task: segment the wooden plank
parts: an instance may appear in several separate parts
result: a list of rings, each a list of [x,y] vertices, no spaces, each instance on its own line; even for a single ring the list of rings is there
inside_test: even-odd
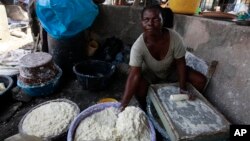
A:
[[[207,77],[207,81],[205,86],[203,90],[203,94],[205,92],[208,85],[215,71],[218,64],[218,61],[214,60],[213,60],[209,66]]]

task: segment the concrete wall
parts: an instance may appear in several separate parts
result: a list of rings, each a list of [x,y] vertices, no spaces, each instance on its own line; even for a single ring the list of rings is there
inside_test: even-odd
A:
[[[189,47],[193,48],[196,55],[208,62],[215,60],[219,61],[216,71],[205,94],[209,101],[233,123],[242,124],[250,124],[250,104],[248,104],[250,100],[250,60],[250,37],[250,28],[246,26],[240,26],[236,25],[232,22],[213,20],[200,17],[183,15],[175,15],[175,30],[183,37],[184,41]],[[95,23],[92,29],[102,38],[107,38],[105,37],[115,36],[122,39],[125,43],[132,44],[140,34],[142,30],[140,26],[140,14],[141,8],[106,6],[100,6],[100,14]]]
[[[142,29],[138,25],[140,22],[140,9],[142,8],[131,8],[127,6],[120,6],[104,5],[100,7],[100,13],[97,18],[93,26],[93,30],[103,39],[113,36],[118,37],[123,40],[123,42],[127,43],[132,44],[138,36],[142,33]]]
[[[234,123],[243,124],[250,124],[250,107],[249,103],[250,99],[250,54],[250,28],[243,26],[239,26],[232,22],[220,21],[188,16],[178,15],[176,18],[176,22],[175,26],[177,31],[182,35],[186,44],[194,49],[196,54],[202,58],[207,61],[215,60],[219,61],[216,71],[205,95],[228,119]]]

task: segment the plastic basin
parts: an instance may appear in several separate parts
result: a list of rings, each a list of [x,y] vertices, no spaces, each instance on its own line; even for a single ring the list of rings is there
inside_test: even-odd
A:
[[[18,80],[17,79],[17,84],[24,92],[26,94],[30,96],[43,96],[48,95],[52,93],[58,88],[60,79],[62,75],[62,71],[58,66],[58,71],[59,71],[55,78],[51,80],[44,83],[38,84],[24,84],[22,81]]]
[[[79,83],[82,87],[83,89],[88,90],[101,90],[107,87],[111,80],[111,78],[115,71],[115,65],[112,64],[104,61],[94,60],[89,60],[77,64],[73,67],[73,71],[75,74]]]
[[[10,96],[7,94],[9,93],[13,85],[13,79],[9,76],[4,75],[0,75],[0,83],[4,83],[4,85],[6,89],[0,92],[0,98],[2,99],[4,99]]]
[[[195,14],[196,11],[199,6],[201,0],[187,0],[189,1],[183,0],[169,0],[169,6],[172,10],[174,13],[187,14]]]
[[[34,110],[40,107],[50,103],[53,102],[64,102],[68,103],[73,106],[76,112],[76,114],[77,116],[80,112],[80,110],[77,104],[74,102],[70,100],[64,98],[60,98],[58,99],[50,100],[37,105],[38,106],[36,106],[31,109],[23,116],[18,125],[18,129],[20,134],[23,136],[27,136],[29,134],[27,133],[23,130],[23,123],[25,119],[27,116],[28,115]],[[69,128],[70,124],[73,120],[76,117],[74,117],[71,122],[68,123],[67,127],[63,129],[61,133],[59,133],[56,135],[45,137],[38,137],[42,139],[40,140],[47,141],[54,141],[59,140],[65,137],[66,134],[67,136],[67,132]]]
[[[95,113],[99,112],[107,108],[112,107],[118,108],[120,107],[120,103],[118,102],[108,102],[106,103],[102,103],[91,106],[80,113],[74,120],[71,124],[68,131],[67,137],[67,141],[74,141],[74,135],[76,130],[78,126],[81,122],[81,121]],[[150,136],[150,140],[152,141],[156,141],[155,129],[154,129],[153,125],[149,119],[148,121],[151,135]]]

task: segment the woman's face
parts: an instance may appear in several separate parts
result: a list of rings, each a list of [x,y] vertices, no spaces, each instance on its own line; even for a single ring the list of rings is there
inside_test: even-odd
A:
[[[163,21],[161,13],[160,14],[159,10],[155,9],[148,9],[144,11],[141,21],[142,26],[145,33],[160,33],[158,32],[162,30],[162,23]]]

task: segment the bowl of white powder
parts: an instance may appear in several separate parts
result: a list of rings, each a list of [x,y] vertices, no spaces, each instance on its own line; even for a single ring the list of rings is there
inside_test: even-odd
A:
[[[119,112],[119,108],[120,104],[119,102],[108,102],[106,103],[102,103],[94,105],[86,109],[79,114],[75,120],[71,124],[67,136],[67,141],[99,140],[118,141],[155,141],[156,139],[154,127],[148,119],[145,113],[141,109],[137,107],[131,106],[126,107],[123,112]]]
[[[19,129],[19,133],[23,134],[24,135],[30,135],[38,137],[44,140],[48,140],[55,139],[59,138],[66,133],[68,129],[70,124],[74,119],[80,112],[80,110],[78,106],[73,102],[67,99],[56,99],[54,100],[48,101],[40,104],[36,106],[26,113],[23,117],[19,123],[18,127]]]

